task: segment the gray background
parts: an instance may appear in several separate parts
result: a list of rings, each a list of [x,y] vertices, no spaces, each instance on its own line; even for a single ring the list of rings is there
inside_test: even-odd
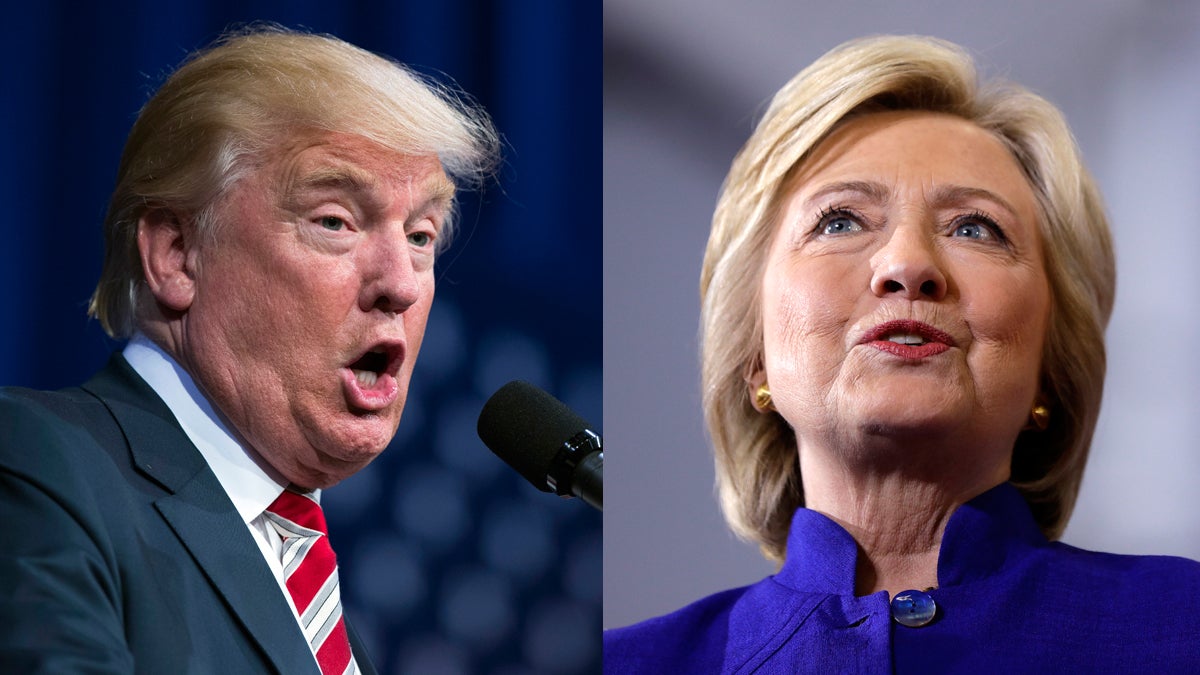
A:
[[[713,495],[713,468],[700,413],[697,364],[698,272],[717,191],[731,160],[774,91],[804,66],[845,39],[876,33],[920,33],[949,39],[971,49],[987,74],[1006,76],[1042,94],[1063,109],[1106,198],[1118,250],[1118,296],[1108,334],[1109,366],[1104,405],[1078,505],[1064,540],[1077,546],[1118,552],[1175,554],[1200,559],[1200,453],[1199,311],[1200,273],[1194,263],[1200,244],[1200,3],[1138,1],[1112,2],[931,2],[918,7],[892,1],[812,2],[698,2],[694,0],[605,0],[604,223],[604,395],[608,498],[604,521],[604,626],[614,627],[664,613],[715,591],[755,581],[773,570],[750,545],[736,541],[725,528]]]

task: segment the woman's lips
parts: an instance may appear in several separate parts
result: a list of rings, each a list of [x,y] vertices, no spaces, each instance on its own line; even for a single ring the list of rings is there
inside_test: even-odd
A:
[[[880,324],[867,331],[859,342],[879,350],[902,358],[916,360],[931,357],[944,352],[955,346],[953,338],[947,333],[925,323],[913,320],[895,320]]]
[[[942,343],[925,343],[921,345],[910,345],[900,344],[884,340],[885,341],[875,341],[868,343],[870,347],[907,359],[921,359],[933,356],[947,351],[950,347]]]

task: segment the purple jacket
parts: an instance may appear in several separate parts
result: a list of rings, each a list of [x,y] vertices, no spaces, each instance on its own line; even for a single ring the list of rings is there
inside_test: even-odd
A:
[[[1200,673],[1200,563],[1182,558],[1095,553],[1045,540],[1019,492],[1006,482],[957,509],[946,527],[938,565],[938,588],[928,592],[939,608],[930,624],[914,629],[893,622],[887,592],[855,597],[856,544],[847,532],[822,514],[802,508],[793,517],[784,566],[779,573],[753,585],[712,595],[673,613],[605,633],[604,673],[943,673]]]

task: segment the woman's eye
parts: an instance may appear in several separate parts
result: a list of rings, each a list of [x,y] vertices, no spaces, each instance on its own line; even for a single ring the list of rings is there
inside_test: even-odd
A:
[[[986,223],[973,220],[959,222],[954,228],[951,236],[956,237],[962,237],[980,240],[996,239],[997,235],[994,227]]]
[[[863,229],[861,225],[849,217],[837,215],[825,220],[821,230],[823,234],[836,235],[851,232],[857,232]]]
[[[340,218],[333,216],[326,216],[320,218],[318,221],[323,228],[330,231],[340,231],[346,228],[346,222]]]
[[[954,236],[978,239],[986,238],[988,233],[984,227],[977,223],[966,223],[955,227]]]
[[[408,235],[408,239],[411,244],[418,247],[423,248],[429,245],[432,241],[432,237],[429,233],[423,232],[413,232]]]

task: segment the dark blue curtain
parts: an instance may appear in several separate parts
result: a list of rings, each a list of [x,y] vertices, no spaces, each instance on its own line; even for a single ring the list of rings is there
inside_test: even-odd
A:
[[[325,502],[342,571],[344,602],[383,673],[598,673],[601,587],[601,518],[583,504],[538,493],[490,454],[475,437],[474,421],[485,398],[511,378],[528,379],[548,389],[598,426],[601,422],[600,369],[601,105],[600,2],[446,0],[377,2],[241,1],[193,0],[92,3],[47,0],[6,7],[7,36],[0,46],[3,86],[0,198],[6,225],[0,239],[0,383],[51,389],[81,383],[118,348],[84,312],[102,260],[101,222],[124,140],[140,106],[179,60],[233,25],[262,19],[332,34],[441,78],[452,78],[490,112],[506,141],[504,165],[495,185],[463,200],[460,236],[439,263],[437,296],[399,434],[387,452],[363,472],[326,492]]]

